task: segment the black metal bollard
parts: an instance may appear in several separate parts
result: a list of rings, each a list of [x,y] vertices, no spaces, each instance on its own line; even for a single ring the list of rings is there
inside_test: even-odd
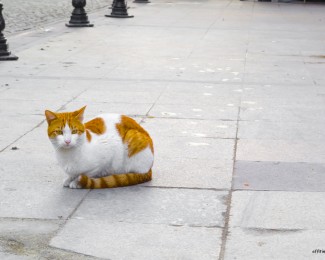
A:
[[[1,2],[0,4],[0,60],[17,60],[18,58],[18,57],[14,55],[13,56],[9,50],[8,52],[8,46],[7,41],[2,32],[5,28],[5,22],[2,13],[3,8],[3,4]]]
[[[93,24],[90,24],[89,20],[88,22],[88,17],[86,12],[84,8],[86,5],[86,0],[72,0],[72,4],[74,8],[74,9],[72,12],[72,14],[69,23],[66,24],[67,27],[93,27]]]
[[[132,2],[137,3],[150,3],[150,1],[146,0],[135,0]]]
[[[113,9],[113,7],[115,4],[116,0],[113,0],[112,4],[109,8],[109,9]],[[131,7],[126,7],[128,9]]]
[[[131,15],[133,16],[128,15],[127,8],[127,6],[125,0],[113,0],[112,7],[112,11],[110,15],[105,15],[106,17],[121,18],[131,18],[135,16]]]

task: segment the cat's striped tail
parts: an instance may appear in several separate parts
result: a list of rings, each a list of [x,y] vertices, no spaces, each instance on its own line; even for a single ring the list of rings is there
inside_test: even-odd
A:
[[[78,186],[82,188],[91,189],[113,188],[120,187],[129,186],[139,184],[150,181],[152,178],[152,170],[150,169],[148,173],[141,174],[137,173],[131,173],[112,175],[107,176],[98,178],[91,178],[85,175],[83,175],[79,176],[79,181]]]

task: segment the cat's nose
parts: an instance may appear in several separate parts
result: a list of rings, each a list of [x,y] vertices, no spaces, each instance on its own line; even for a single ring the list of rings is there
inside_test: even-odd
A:
[[[65,140],[65,141],[66,144],[70,144],[71,142],[71,140]]]

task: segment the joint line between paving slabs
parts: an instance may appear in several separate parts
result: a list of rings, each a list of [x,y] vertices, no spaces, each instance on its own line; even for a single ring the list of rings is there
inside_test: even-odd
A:
[[[70,218],[71,220],[71,218],[78,209],[80,206],[84,201],[88,195],[91,191],[91,189],[89,189],[85,194],[78,204],[76,206],[72,212],[70,213],[65,222],[63,225],[65,225],[66,221],[68,221]]]
[[[141,185],[143,186],[139,186],[145,188],[162,189],[176,189],[193,190],[203,190],[220,191],[229,191],[228,189],[224,189],[210,188],[191,187],[178,187],[162,186],[157,186]]]
[[[224,84],[231,85],[242,85],[242,83],[240,82],[231,82],[227,83],[223,82],[217,82],[214,80],[197,80],[175,79],[168,79],[146,78],[148,79],[141,78],[143,79],[135,78],[103,78],[87,77],[77,76],[79,77],[71,76],[65,76],[65,78],[69,80],[91,81],[124,82],[150,82],[175,83],[202,84],[200,83],[207,84],[213,84],[222,85],[220,84],[226,85]],[[33,79],[47,80],[52,79],[57,80],[63,78],[59,76],[48,76],[33,75]],[[13,74],[15,75],[2,75],[2,77],[13,78],[11,77],[22,79],[29,79],[32,77],[30,76],[21,75],[17,74]],[[259,83],[257,83],[251,82],[250,85],[259,85]]]
[[[238,139],[240,112],[240,107],[239,105],[238,110],[236,128],[236,132],[234,149],[233,160],[232,180],[232,181],[228,196],[226,206],[227,204],[227,207],[225,217],[225,223],[224,228],[222,231],[221,242],[221,246],[219,256],[219,260],[223,260],[225,256],[226,244],[228,236],[229,228],[229,223],[231,207],[232,200],[233,186],[234,185],[233,180],[234,173],[235,169],[235,165],[237,153],[237,145]],[[241,102],[241,97],[240,99],[240,104]]]
[[[89,254],[86,254],[78,252],[71,250],[68,249],[55,247],[48,245],[48,247],[53,249],[56,250],[66,252],[77,256],[87,257],[88,258],[92,259],[96,260],[95,259],[101,260],[104,258],[100,258]],[[107,260],[111,260],[113,259],[107,258],[104,259]],[[77,258],[72,258],[75,259],[79,259]],[[62,259],[61,257],[60,259]]]
[[[69,215],[57,232],[57,233],[63,228],[66,223],[72,216],[76,211],[85,199],[90,192],[92,190],[88,190],[88,191],[77,205],[75,208]],[[77,95],[75,96],[70,100],[68,101],[63,105],[58,109],[60,110],[64,109],[66,105],[67,105],[76,99],[81,95],[89,89],[86,89],[82,91]],[[45,120],[42,122],[43,123]]]
[[[1,148],[0,153],[4,151],[12,145],[18,141],[29,133],[31,132],[42,125],[43,124],[45,120],[42,121],[36,125],[36,126],[29,130],[25,133],[16,139],[11,143],[2,149]]]
[[[83,202],[86,198],[90,192],[91,190],[89,189],[85,194],[78,204],[76,206],[69,215],[65,220],[64,218],[64,222],[61,224],[60,225],[58,230],[56,230],[56,231],[51,238],[52,239],[57,236],[64,227],[66,225],[67,221],[69,221],[74,214],[78,209]],[[68,249],[67,251],[69,251]]]
[[[64,110],[67,105],[75,100],[89,89],[87,88],[85,89],[75,96],[73,97],[64,104],[58,109],[58,111],[63,110]]]
[[[167,84],[163,90],[161,92],[152,105],[148,110],[145,116],[148,117],[149,117],[149,114],[150,112],[156,104],[160,98],[166,90],[170,83],[168,84]],[[140,121],[143,122],[143,119]]]

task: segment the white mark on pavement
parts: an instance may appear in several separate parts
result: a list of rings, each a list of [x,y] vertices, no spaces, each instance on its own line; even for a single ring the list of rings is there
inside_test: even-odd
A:
[[[178,113],[168,112],[161,112],[162,115],[167,116],[176,116],[177,114]]]
[[[206,134],[198,133],[193,133],[193,136],[200,137],[206,137]]]
[[[243,104],[249,104],[252,105],[257,103],[253,101],[252,101],[243,101]]]
[[[229,127],[226,125],[217,125],[218,128],[223,128],[224,129]]]
[[[210,144],[206,143],[199,143],[193,142],[189,142],[188,145],[191,146],[210,146]]]

